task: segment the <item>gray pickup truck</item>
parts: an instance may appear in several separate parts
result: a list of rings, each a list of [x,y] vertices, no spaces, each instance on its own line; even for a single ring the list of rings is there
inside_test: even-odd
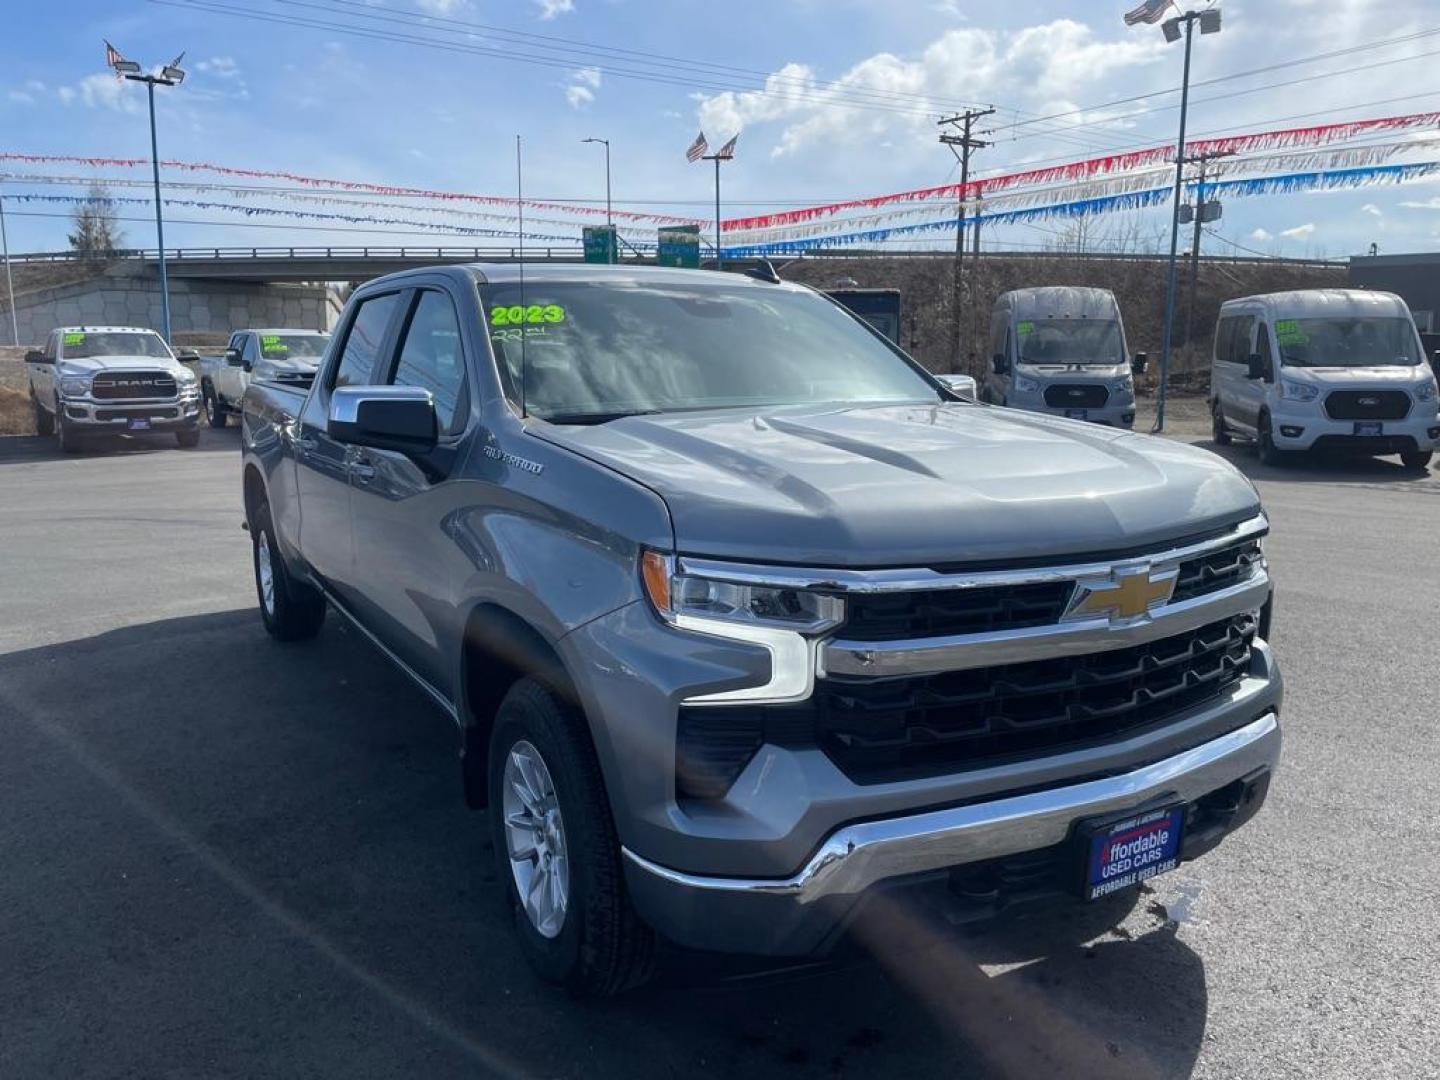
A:
[[[1280,752],[1281,679],[1267,641],[1273,594],[1261,543],[1269,527],[1252,484],[1219,457],[1175,442],[962,400],[834,301],[761,271],[745,274],[609,267],[481,265],[405,272],[357,289],[310,389],[257,382],[243,399],[243,490],[262,620],[283,641],[316,635],[329,606],[353,623],[455,721],[467,800],[488,807],[495,856],[524,952],[542,976],[585,993],[614,992],[645,977],[660,939],[706,950],[789,956],[823,953],[857,922],[910,897],[977,920],[1047,902],[1119,893],[1210,849],[1260,808]]]

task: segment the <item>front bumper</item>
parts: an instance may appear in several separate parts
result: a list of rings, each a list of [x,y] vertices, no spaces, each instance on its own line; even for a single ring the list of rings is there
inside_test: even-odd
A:
[[[90,398],[66,398],[59,401],[65,423],[72,428],[89,432],[113,431],[118,432],[133,430],[132,421],[139,420],[147,422],[145,430],[169,430],[191,428],[198,424],[200,413],[200,401],[198,393],[183,393],[175,398],[151,400],[97,400]]]
[[[1381,425],[1381,435],[1357,435],[1357,424],[1368,423],[1364,421],[1330,419],[1317,403],[1300,403],[1288,408],[1277,408],[1272,417],[1272,437],[1277,448],[1290,450],[1331,449],[1380,454],[1416,450],[1422,451],[1440,448],[1440,421],[1432,402],[1413,405],[1410,415],[1401,420],[1375,421]]]
[[[1276,711],[1268,710],[1241,727],[1192,748],[1123,773],[1052,788],[916,814],[845,825],[831,833],[798,871],[785,877],[747,878],[697,875],[671,869],[625,849],[625,870],[630,893],[641,915],[666,937],[690,947],[768,955],[804,955],[823,949],[850,920],[868,892],[888,882],[1063,845],[1078,820],[1173,802],[1195,803],[1239,783],[1253,802],[1236,819],[1237,824],[1253,814],[1266,791],[1264,782],[1278,762],[1282,738]],[[1219,838],[1212,832],[1198,847],[1210,847]]]

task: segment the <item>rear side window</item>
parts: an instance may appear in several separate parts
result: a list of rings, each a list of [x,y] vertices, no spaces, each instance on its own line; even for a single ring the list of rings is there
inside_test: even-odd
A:
[[[333,387],[369,384],[372,379],[378,354],[399,301],[399,293],[389,293],[362,300],[347,333]]]
[[[464,428],[468,404],[464,355],[461,347],[458,320],[453,302],[447,293],[426,289],[420,295],[406,329],[391,383],[402,386],[419,387],[430,391],[433,398],[440,432],[454,433]]]
[[[1246,364],[1251,351],[1250,343],[1252,330],[1256,321],[1254,316],[1246,315],[1236,318],[1230,346],[1229,360],[1233,363],[1240,364]]]
[[[1231,338],[1233,334],[1235,319],[1231,317],[1223,317],[1218,321],[1214,349],[1214,357],[1217,362],[1229,362],[1230,356],[1229,351]]]

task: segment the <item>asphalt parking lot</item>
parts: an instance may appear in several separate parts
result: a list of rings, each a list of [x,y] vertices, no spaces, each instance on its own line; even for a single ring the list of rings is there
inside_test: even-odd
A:
[[[63,458],[48,439],[0,440],[0,1077],[741,1076],[1000,1076],[1410,1077],[1439,1075],[1440,831],[1435,624],[1440,608],[1440,472],[1406,473],[1390,460],[1263,469],[1240,447],[1226,453],[1257,481],[1275,526],[1268,550],[1280,591],[1275,644],[1287,678],[1285,759],[1263,815],[1211,855],[1159,880],[1137,902],[1072,910],[974,936],[938,935],[900,910],[867,937],[874,956],[816,970],[754,972],[673,958],[658,985],[608,1003],[576,1003],[531,978],[501,914],[482,818],[460,805],[453,727],[358,636],[332,619],[314,644],[274,646],[255,615],[247,536],[241,529],[237,431],[233,427],[184,452],[167,438]]]

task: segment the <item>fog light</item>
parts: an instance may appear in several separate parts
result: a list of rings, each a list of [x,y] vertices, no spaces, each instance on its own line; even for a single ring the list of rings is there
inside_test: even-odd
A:
[[[1440,426],[1429,428],[1427,434],[1432,440],[1436,439],[1440,439]]]
[[[1121,421],[1124,426],[1132,426],[1135,418],[1135,413],[1133,411],[1122,413],[1121,417]]]
[[[66,406],[66,414],[69,418],[83,420],[87,418],[87,413],[84,408],[72,406]]]
[[[1289,425],[1281,425],[1279,430],[1281,435],[1288,438],[1297,438],[1303,435],[1304,427]]]

